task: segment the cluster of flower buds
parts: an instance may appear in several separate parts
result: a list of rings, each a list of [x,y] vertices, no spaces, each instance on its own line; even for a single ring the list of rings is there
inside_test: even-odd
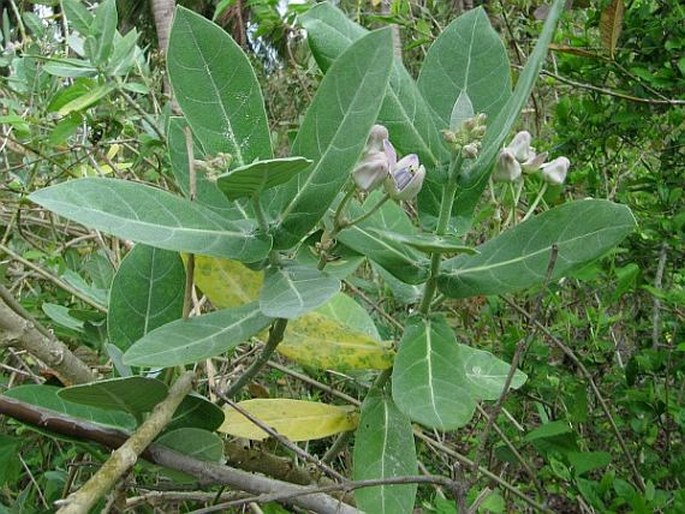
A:
[[[452,147],[455,152],[461,152],[463,158],[470,159],[475,159],[478,155],[481,145],[481,141],[485,134],[487,115],[484,113],[480,113],[475,116],[464,120],[456,130],[443,130],[443,136],[446,142]]]
[[[362,158],[351,174],[358,189],[365,192],[372,191],[382,185],[393,200],[409,200],[415,197],[421,189],[425,176],[425,167],[419,163],[418,156],[414,154],[406,155],[398,161],[396,151],[390,142],[387,128],[381,125],[374,125],[369,136],[365,150]]]
[[[559,157],[549,162],[545,162],[548,155],[547,151],[536,155],[535,149],[531,145],[531,134],[526,131],[520,131],[514,137],[510,143],[499,153],[492,176],[493,180],[497,182],[515,182],[521,180],[523,173],[535,173],[541,170],[543,179],[550,185],[561,185],[565,180],[571,162],[565,157]]]

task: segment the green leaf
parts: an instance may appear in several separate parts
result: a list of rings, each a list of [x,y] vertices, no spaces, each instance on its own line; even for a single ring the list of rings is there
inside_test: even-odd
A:
[[[463,255],[444,261],[438,283],[441,291],[449,297],[462,298],[477,295],[504,294],[544,283],[552,252],[552,246],[556,245],[558,252],[551,278],[557,279],[574,269],[599,257],[616,245],[635,228],[635,220],[629,208],[604,200],[581,200],[562,205],[545,212],[510,229],[477,248],[479,255]]]
[[[222,152],[231,154],[236,164],[242,166],[258,159],[270,159],[272,155],[267,119],[260,87],[253,69],[243,51],[222,29],[202,16],[182,7],[177,7],[171,31],[167,58],[169,78],[177,100],[196,137],[201,141],[205,151],[212,156]]]
[[[393,369],[392,380],[393,398],[398,408],[413,420],[429,427],[444,430],[451,430],[461,427],[470,421],[475,407],[475,401],[471,394],[458,344],[452,330],[443,318],[423,319],[417,316],[409,319],[399,346]]]
[[[260,297],[260,309],[267,317],[293,319],[314,309],[327,301],[340,290],[340,280],[318,269],[299,265],[294,263],[285,263],[280,265],[267,267],[264,283]]]
[[[362,222],[345,229],[338,234],[337,240],[345,245],[370,259],[404,282],[411,284],[423,283],[428,277],[429,260],[422,254],[402,243],[393,240],[385,235],[386,231],[408,236],[412,236],[417,232],[410,219],[400,206],[393,202],[387,202],[370,217]],[[355,218],[364,213],[378,202],[381,195],[377,192],[368,196],[363,209],[352,203],[351,216]]]
[[[478,253],[474,248],[463,245],[462,238],[448,235],[444,236],[438,236],[427,233],[407,235],[377,228],[368,228],[369,231],[387,240],[402,244],[405,244],[422,252],[429,253],[457,253],[474,254]]]
[[[108,333],[110,342],[125,351],[136,341],[152,330],[181,317],[183,308],[185,285],[185,270],[182,261],[177,253],[138,244],[125,256],[112,282],[107,320]]]
[[[136,54],[139,50],[136,48],[138,36],[138,31],[134,28],[122,37],[117,32],[114,42],[114,46],[110,61],[105,71],[108,76],[122,76],[127,74],[135,63]],[[144,84],[137,84],[139,93],[147,94],[149,92]],[[136,90],[136,84],[123,83],[122,87],[129,90]]]
[[[136,421],[130,414],[119,411],[111,411],[99,406],[87,406],[71,402],[61,398],[57,393],[62,389],[54,386],[29,384],[12,388],[2,393],[6,396],[57,412],[103,425],[129,431],[135,429]]]
[[[129,413],[141,422],[145,413],[150,411],[161,401],[165,399],[168,393],[168,387],[160,380],[139,376],[109,379],[65,388],[58,390],[58,396],[67,401],[101,409],[121,411]]]
[[[378,122],[384,124],[392,135],[393,146],[401,153],[416,153],[422,162],[428,166],[433,166],[448,157],[445,147],[433,121],[429,108],[411,76],[403,66],[400,59],[395,58],[393,62],[388,85],[378,118]],[[355,23],[341,10],[327,2],[322,2],[312,7],[299,19],[307,32],[308,42],[321,69],[326,71],[340,54],[354,42],[368,33],[366,29]]]
[[[317,224],[346,182],[365,145],[367,137],[379,111],[378,99],[385,92],[392,59],[392,41],[389,29],[383,29],[369,34],[353,44],[336,61],[324,78],[311,105],[306,114],[292,148],[292,153],[313,160],[314,164],[307,173],[301,173],[277,190],[269,211],[277,214],[275,238],[277,248],[290,248]]]
[[[487,130],[482,146],[483,150],[476,161],[470,166],[466,166],[459,178],[460,185],[459,192],[454,203],[454,212],[460,220],[460,225],[469,226],[473,212],[486,187],[493,163],[520,113],[528,99],[545,58],[548,46],[552,38],[557,21],[565,4],[565,0],[555,0],[549,11],[541,34],[536,45],[519,77],[513,94],[499,110],[499,114],[495,117],[490,117],[487,124]],[[479,111],[479,102],[472,96],[475,111]]]
[[[121,180],[98,178],[88,178],[69,181],[34,192],[30,196],[31,200],[69,219],[125,239],[131,239],[160,248],[232,258],[249,262],[257,261],[266,256],[270,249],[268,238],[255,236],[253,227],[245,225],[239,226],[223,219],[213,212],[202,206],[153,187]]]
[[[79,332],[83,332],[84,322],[73,317],[69,314],[69,309],[61,305],[44,302],[41,306],[41,308],[46,315],[53,321],[58,324],[69,329]]]
[[[94,49],[94,53],[88,56],[94,65],[105,65],[111,56],[114,42],[114,38],[117,30],[118,18],[116,4],[116,0],[106,0],[98,5],[92,22],[90,26],[89,36],[92,36],[95,41]]]
[[[200,460],[219,463],[223,462],[223,442],[221,438],[212,432],[198,428],[187,427],[173,430],[165,433],[155,440],[155,443],[166,447],[176,451],[182,454],[194,457]]]
[[[390,398],[376,390],[371,390],[364,401],[358,428],[356,433],[353,457],[353,481],[415,475],[419,472],[411,422],[407,417],[399,411]],[[354,494],[359,508],[365,512],[376,514],[409,514],[413,512],[417,489],[417,484],[381,486],[357,489]]]
[[[93,21],[93,16],[90,12],[80,0],[62,0],[61,4],[68,23],[73,28],[77,30],[82,36],[86,36],[90,34],[90,27]]]
[[[495,401],[500,397],[511,366],[488,352],[473,348],[462,344],[458,344],[459,351],[462,360],[468,387],[472,397],[478,400],[486,400]],[[516,369],[510,387],[512,389],[519,389],[527,379],[526,374]]]
[[[285,183],[308,168],[312,161],[301,157],[288,157],[254,162],[234,169],[217,177],[217,186],[230,201],[243,197],[252,197],[264,190],[272,188]]]
[[[573,432],[573,429],[568,421],[564,420],[555,420],[547,423],[530,431],[523,439],[529,442],[541,439],[553,438],[562,435],[568,434]]]
[[[446,129],[450,127],[450,122],[458,99],[463,98],[462,93],[466,93],[466,97],[475,113],[485,112],[491,120],[495,117],[510,96],[511,82],[507,53],[499,35],[493,29],[483,7],[466,12],[446,27],[431,46],[424,60],[417,83],[419,89],[436,116],[438,129]]]
[[[222,409],[202,396],[192,393],[185,397],[175,412],[172,419],[165,430],[174,430],[180,428],[187,427],[206,430],[213,431],[220,427],[224,420],[224,415]]]
[[[91,77],[97,75],[97,69],[88,62],[80,59],[68,58],[55,59],[53,58],[48,61],[42,68],[45,72],[58,77],[72,78],[83,77]]]
[[[597,452],[570,452],[566,454],[566,456],[569,462],[574,468],[575,476],[579,476],[590,471],[608,466],[611,462],[611,454],[603,451],[599,451]]]
[[[318,402],[278,398],[280,399],[255,399],[239,402],[238,406],[292,441],[305,441],[323,438],[343,432],[353,430],[357,425],[357,416],[353,407],[330,405]],[[225,421],[218,431],[239,437],[254,440],[263,440],[269,437],[267,433],[238,411],[229,406],[224,408]]]
[[[262,314],[256,302],[232,309],[226,309],[184,320],[179,320],[165,325],[151,332],[131,346],[124,356],[124,363],[130,365],[156,367],[168,367],[192,363],[230,351],[238,345],[265,328],[272,320]]]

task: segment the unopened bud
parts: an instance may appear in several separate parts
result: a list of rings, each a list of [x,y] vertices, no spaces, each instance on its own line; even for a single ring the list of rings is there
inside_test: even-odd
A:
[[[389,168],[388,159],[385,153],[380,151],[376,151],[368,154],[358,165],[352,172],[353,179],[358,188],[363,191],[367,192],[375,189],[382,184],[388,174]]]
[[[473,159],[477,158],[479,151],[479,143],[471,143],[464,146],[462,150],[462,156],[466,159]]]
[[[493,173],[491,178],[496,182],[513,182],[520,179],[522,172],[520,163],[516,159],[513,153],[508,148],[504,148],[500,153],[497,159]]]
[[[570,164],[569,158],[563,157],[558,157],[552,161],[543,165],[542,168],[542,175],[544,180],[551,185],[560,185],[564,183]]]

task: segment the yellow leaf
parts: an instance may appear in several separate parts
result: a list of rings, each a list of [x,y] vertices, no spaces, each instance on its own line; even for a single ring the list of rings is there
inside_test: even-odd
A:
[[[250,414],[292,441],[304,441],[323,438],[342,432],[353,430],[357,427],[358,417],[353,407],[345,407],[329,405],[317,402],[286,399],[253,399],[240,402],[238,405]],[[225,419],[218,431],[239,437],[255,440],[264,440],[270,435],[236,410],[229,406],[224,408]]]
[[[236,307],[258,299],[263,280],[263,273],[249,269],[239,262],[230,260],[200,255],[195,255],[195,262],[194,279],[196,285],[209,299],[215,307],[220,308]]]
[[[320,369],[334,369],[343,371],[357,369],[386,369],[392,366],[394,353],[389,342],[381,342],[366,334],[351,329],[347,326],[318,312],[311,312],[288,323],[283,340],[276,349],[279,353],[301,364]]]

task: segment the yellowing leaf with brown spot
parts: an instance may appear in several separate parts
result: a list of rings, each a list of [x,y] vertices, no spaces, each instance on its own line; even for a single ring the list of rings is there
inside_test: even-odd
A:
[[[371,370],[369,369],[383,370],[392,366],[394,354],[390,342],[382,342],[360,331],[356,331],[336,320],[317,312],[310,312],[288,323],[283,340],[276,349],[280,354],[303,365],[321,369],[334,369],[342,371],[360,369]]]
[[[286,399],[253,399],[237,403],[240,407],[265,424],[292,441],[304,441],[323,438],[343,432],[354,430],[358,422],[358,416],[353,407],[334,406],[317,402]],[[232,407],[228,406],[224,408],[225,420],[217,431],[252,440],[262,440],[268,438],[269,434]]]
[[[236,261],[201,255],[195,255],[194,281],[196,285],[209,299],[215,307],[220,308],[236,307],[258,299],[263,280],[263,273],[259,271],[253,271]]]

